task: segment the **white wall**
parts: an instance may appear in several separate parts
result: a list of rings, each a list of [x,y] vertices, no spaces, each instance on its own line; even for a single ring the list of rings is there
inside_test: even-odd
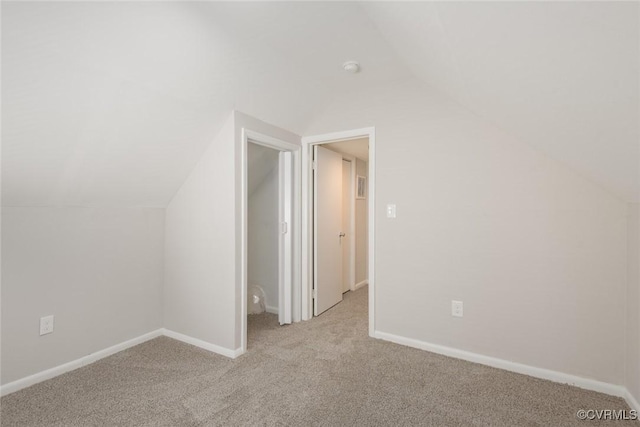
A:
[[[368,246],[368,222],[367,218],[368,212],[368,197],[364,199],[356,199],[355,204],[356,242],[356,284],[368,279],[368,258],[367,254]],[[356,159],[356,180],[358,175],[368,177],[368,163],[360,159]],[[368,187],[368,178],[367,185]],[[357,189],[357,181],[356,186]]]
[[[2,207],[2,385],[82,357],[152,331],[161,327],[160,293],[162,278],[164,209],[141,208],[47,207]],[[51,334],[39,337],[39,318],[47,315],[55,315],[55,331]]]
[[[248,186],[249,190],[248,199],[248,259],[247,263],[248,275],[248,283],[260,286],[265,292],[265,302],[269,312],[277,313],[279,290],[278,282],[279,274],[279,227],[279,208],[278,204],[279,194],[279,177],[278,173],[279,151],[254,144],[248,144]]]
[[[233,112],[194,169],[167,207],[165,223],[165,280],[163,298],[164,322],[167,329],[195,338],[229,351],[235,351],[241,348],[241,304],[246,304],[241,297],[241,197],[235,197],[241,193],[241,142],[242,129],[246,128],[268,136],[299,144],[300,138],[293,134],[238,112]]]
[[[624,384],[624,370],[626,259],[626,204],[564,165],[539,153],[449,100],[411,81],[385,86],[378,90],[336,99],[305,132],[306,136],[370,126],[376,126],[376,290],[376,330],[387,333],[616,384]],[[464,301],[464,319],[451,317],[451,299]],[[386,219],[383,206],[390,202],[397,203],[397,220]]]
[[[640,205],[636,203],[629,204],[628,229],[628,271],[627,306],[627,343],[626,386],[637,402],[640,402]]]
[[[173,198],[166,209],[165,231],[165,278],[163,296],[164,320],[165,328],[230,350],[235,350],[233,322],[235,299],[234,287],[235,281],[235,239],[234,228],[235,220],[234,200],[234,115],[230,115],[222,130],[212,142],[185,182]]]

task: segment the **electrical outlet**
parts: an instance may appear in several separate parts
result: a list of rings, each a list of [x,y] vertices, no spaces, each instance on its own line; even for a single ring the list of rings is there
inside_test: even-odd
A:
[[[452,316],[457,317],[463,317],[463,302],[461,301],[452,300],[452,304],[451,308],[452,312],[451,311]]]
[[[40,318],[40,336],[52,333],[54,330],[54,315],[49,315],[51,316],[47,316]]]

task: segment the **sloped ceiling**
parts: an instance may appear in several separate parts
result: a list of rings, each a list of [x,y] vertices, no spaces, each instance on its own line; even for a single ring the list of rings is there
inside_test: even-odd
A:
[[[2,2],[2,199],[4,205],[87,205],[166,206],[233,108],[301,134],[312,119],[335,95],[372,89],[381,84],[414,76],[515,136],[576,169],[627,200],[638,200],[639,184],[638,113],[638,4],[609,2],[375,3],[298,3],[118,2],[20,3]],[[343,72],[340,65],[349,58],[361,61],[364,71],[354,76]]]
[[[409,3],[372,2],[364,5],[365,11],[414,74],[426,84],[448,95],[461,104],[516,137],[567,164],[624,199],[638,201],[640,193],[640,158],[639,107],[640,11],[638,2],[418,2]]]
[[[353,139],[335,142],[322,145],[331,150],[344,154],[355,157],[368,163],[369,153],[369,142],[368,138],[356,138],[358,139]]]
[[[287,3],[126,2],[2,3],[2,118],[3,124],[2,187],[3,205],[83,205],[166,206],[233,108],[300,134],[314,114],[336,94],[360,90],[411,75],[358,6],[350,3]],[[349,75],[340,68],[344,61],[355,58],[365,64],[363,74]]]
[[[258,189],[268,175],[278,168],[279,164],[279,151],[260,145],[252,143],[248,144],[247,157],[247,168],[248,174],[247,195],[250,196]]]

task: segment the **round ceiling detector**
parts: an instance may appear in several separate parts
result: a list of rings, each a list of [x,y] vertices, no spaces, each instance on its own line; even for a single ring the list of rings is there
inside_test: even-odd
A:
[[[343,69],[348,72],[351,73],[358,73],[360,70],[360,64],[356,61],[348,61],[343,64]]]

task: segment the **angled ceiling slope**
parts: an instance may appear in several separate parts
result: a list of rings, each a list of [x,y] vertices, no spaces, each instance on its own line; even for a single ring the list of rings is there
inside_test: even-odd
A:
[[[351,3],[129,2],[2,2],[2,124],[2,192],[4,205],[166,206],[234,108],[294,132],[301,132],[316,112],[337,94],[369,88],[410,74],[359,7]],[[353,76],[340,69],[343,61],[355,58],[363,62],[365,72]]]
[[[366,3],[94,2],[2,2],[2,141],[2,192],[4,205],[83,205],[166,206],[233,108],[298,133],[336,95],[364,90],[413,75],[521,139],[577,169],[627,200],[639,200],[638,161],[638,4],[610,2]],[[347,59],[359,59],[364,71],[354,76],[343,72],[339,66]]]
[[[414,74],[426,84],[450,96],[459,103],[513,135],[555,158],[564,162],[625,200],[640,201],[639,69],[640,49],[640,4],[636,2],[415,2],[409,3],[373,2],[362,5],[365,11]]]

